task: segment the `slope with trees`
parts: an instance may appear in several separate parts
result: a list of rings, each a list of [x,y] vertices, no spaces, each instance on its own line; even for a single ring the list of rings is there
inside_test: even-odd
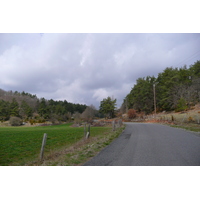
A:
[[[21,92],[5,91],[1,89],[0,90],[0,121],[4,121],[8,120],[12,117],[17,117],[23,120],[24,121],[30,121],[28,120],[41,122],[44,121],[49,120],[53,122],[56,121],[65,121],[69,119],[75,112],[77,112],[81,114],[85,110],[87,106],[85,105],[80,104],[76,104],[65,101],[61,101],[47,100],[44,98],[39,99],[36,95],[28,94],[30,93]]]
[[[189,108],[199,102],[200,102],[200,61],[196,61],[193,65],[190,65],[188,69],[186,65],[180,68],[167,67],[163,72],[159,73],[157,78],[148,76],[145,78],[138,78],[135,85],[133,87],[130,92],[125,98],[123,103],[121,107],[124,112],[130,109],[134,109],[140,112],[144,112],[148,114],[154,111],[154,93],[153,86],[155,83],[155,87],[156,105],[157,111],[170,111],[174,110],[177,111],[181,111]]]

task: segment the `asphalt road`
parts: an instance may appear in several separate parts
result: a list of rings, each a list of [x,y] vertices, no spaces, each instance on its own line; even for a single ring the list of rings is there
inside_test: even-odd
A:
[[[126,128],[123,133],[108,146],[104,149],[97,155],[83,165],[87,166],[200,166],[200,137],[191,132],[180,129],[174,128],[168,126],[156,124],[134,123],[126,123]]]

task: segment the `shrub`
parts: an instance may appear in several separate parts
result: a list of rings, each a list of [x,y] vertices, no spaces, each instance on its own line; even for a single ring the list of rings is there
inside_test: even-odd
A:
[[[187,110],[188,107],[186,102],[184,98],[180,98],[176,107],[175,111],[177,112]]]
[[[74,116],[74,122],[77,124],[81,123],[81,114],[79,112],[75,112],[73,118]]]
[[[44,118],[40,118],[36,121],[35,119],[35,123],[44,123],[46,120]]]
[[[36,120],[32,119],[31,120],[30,118],[29,123],[32,125],[36,123]]]
[[[194,122],[194,120],[190,115],[188,118],[188,122]]]
[[[129,109],[128,111],[128,115],[129,119],[132,119],[136,117],[136,111],[133,109]]]
[[[22,120],[18,117],[11,117],[9,121],[10,125],[13,126],[18,126],[22,125]]]

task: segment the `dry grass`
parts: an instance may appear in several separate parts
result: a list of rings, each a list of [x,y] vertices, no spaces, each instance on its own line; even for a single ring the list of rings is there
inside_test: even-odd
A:
[[[171,125],[171,126],[179,128],[183,128],[187,130],[193,131],[198,133],[199,132],[200,134],[200,104],[198,104],[191,110],[186,111],[182,112],[176,112],[162,113],[158,113],[156,116],[154,115],[147,116],[146,120],[145,120],[146,122],[155,123],[159,123]]]
[[[190,110],[182,112],[173,112],[165,114],[161,113],[156,116],[156,119],[161,120],[173,121],[174,122],[179,124],[186,123],[193,123],[200,124],[200,110],[199,106],[197,106],[192,110]]]

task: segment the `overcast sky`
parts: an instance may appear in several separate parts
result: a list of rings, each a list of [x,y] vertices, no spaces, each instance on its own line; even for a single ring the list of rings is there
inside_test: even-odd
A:
[[[98,109],[102,99],[109,96],[117,98],[118,107],[120,106],[124,98],[129,92],[139,77],[156,76],[167,67],[180,67],[185,64],[188,66],[200,59],[200,34],[164,34],[132,33],[121,34],[115,33],[111,34],[95,33],[89,34],[83,33],[71,33],[67,34],[63,33],[42,34],[38,33],[30,34],[29,33],[19,34],[9,33],[11,34],[0,34],[0,88],[6,90],[23,91],[35,94],[40,98],[43,97],[47,99],[64,100],[75,103],[82,103],[88,105],[92,104]]]

